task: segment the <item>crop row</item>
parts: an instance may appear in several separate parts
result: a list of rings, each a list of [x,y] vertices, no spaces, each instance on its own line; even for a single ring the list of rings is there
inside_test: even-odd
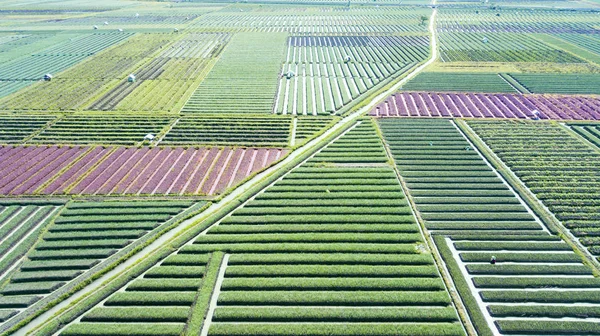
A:
[[[600,77],[594,74],[583,73],[557,74],[559,73],[512,73],[508,74],[531,93],[547,93],[570,94],[600,94]]]
[[[440,35],[441,60],[445,62],[542,62],[569,63],[582,63],[585,61],[564,51],[555,49],[538,40],[526,34],[518,33],[490,33],[460,32],[452,33],[443,31]]]
[[[549,208],[566,227],[594,254],[600,254],[600,243],[594,237],[598,229],[597,220],[597,205],[579,202],[599,193],[598,167],[596,163],[598,156],[595,150],[575,136],[564,127],[550,123],[516,122],[488,123],[471,122],[469,124],[490,147]]]
[[[402,92],[392,96],[372,110],[370,115],[381,117],[454,117],[477,118],[496,118],[574,120],[600,120],[600,100],[592,97],[576,96],[513,95],[509,94],[448,93]]]
[[[592,329],[595,322],[583,317],[575,324],[563,320],[572,304],[596,303],[595,295],[600,294],[600,283],[593,277],[592,272],[560,237],[553,235],[535,219],[465,137],[449,120],[415,119],[381,119],[380,124],[386,141],[427,228],[434,234],[434,238],[479,334],[488,335],[506,330],[518,334],[544,334],[553,328],[576,334],[577,328]],[[523,315],[521,307],[537,308],[547,303],[554,305],[544,307],[546,315],[537,314]],[[560,286],[561,292],[545,288]],[[502,314],[497,314],[494,309],[502,309]],[[433,173],[423,176],[422,171]],[[587,288],[585,292],[579,291],[583,287]],[[494,257],[496,263],[489,263]]]
[[[0,115],[0,143],[20,143],[27,139],[54,120],[55,116],[29,116],[7,115]]]
[[[403,90],[412,91],[454,92],[473,92],[496,93],[515,93],[516,89],[508,83],[501,77],[494,73],[470,73],[448,72],[422,72],[415,77],[403,86]]]
[[[42,81],[4,98],[0,103],[1,108],[9,110],[74,110],[88,107],[88,101],[105,91],[110,89],[147,61],[147,57],[158,51],[163,46],[173,42],[176,36],[175,34],[148,34],[137,34],[120,44],[118,48],[111,48],[97,54],[83,62],[56,75],[51,82]],[[50,71],[44,69],[42,75]],[[53,56],[34,56],[38,57],[55,57]],[[37,99],[30,99],[33,95]],[[64,57],[76,57],[74,56],[60,56]]]
[[[595,18],[593,13],[589,13],[575,11],[568,13],[562,11],[540,10],[524,11],[518,8],[510,9],[481,8],[471,9],[450,9],[439,14],[437,29],[442,32],[487,33],[496,33],[500,32],[511,33],[552,33],[556,34],[567,33],[593,33]]]
[[[0,66],[0,80],[41,80],[45,74],[49,73],[54,74],[66,69],[76,63],[132,36],[130,33],[100,33],[85,35],[80,37],[36,53],[32,55],[26,56],[12,62],[8,62]]]
[[[261,148],[256,149],[234,148],[171,148],[83,147],[30,146],[32,147],[0,147],[0,154],[3,160],[0,169],[4,177],[0,181],[0,193],[13,195],[34,194],[84,194],[89,195],[134,194],[138,195],[173,194],[205,194],[212,195],[220,193],[275,162],[286,154],[286,150]]]
[[[194,23],[192,27],[202,30],[210,31],[217,29],[232,31],[287,32],[294,34],[371,34],[375,33],[390,34],[401,32],[425,32],[427,27],[421,24],[420,15],[430,15],[430,9],[417,9],[411,8],[410,10],[402,9],[394,9],[391,13],[386,9],[386,13],[359,9],[351,14],[339,12],[282,15],[278,13],[222,13],[205,15]]]
[[[67,206],[48,228],[39,241],[37,241],[25,260],[10,276],[8,282],[1,287],[0,307],[10,309],[26,308],[35,302],[60,289],[67,283],[89,271],[98,269],[97,265],[126,247],[152,230],[176,216],[194,203],[179,201],[173,202],[163,201],[158,208],[154,202],[129,202],[125,208],[117,202],[105,202],[100,209],[93,206],[99,203],[82,202],[72,203],[75,207]]]
[[[343,37],[323,36],[310,36],[306,37],[290,37],[286,62],[284,66],[274,109],[274,113],[312,115],[333,113],[349,103],[373,87],[405,71],[415,63],[425,58],[428,52],[428,39],[421,37],[369,37],[347,36]]]
[[[182,113],[266,113],[271,112],[273,103],[277,88],[277,76],[283,55],[285,44],[285,34],[271,34],[241,33],[234,36],[223,51],[219,59],[211,71],[196,90],[182,109]]]

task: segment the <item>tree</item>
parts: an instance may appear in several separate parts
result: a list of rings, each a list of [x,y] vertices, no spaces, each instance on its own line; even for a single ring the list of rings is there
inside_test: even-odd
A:
[[[425,23],[428,19],[428,17],[426,16],[421,16],[420,18],[422,26],[423,25],[425,24]]]

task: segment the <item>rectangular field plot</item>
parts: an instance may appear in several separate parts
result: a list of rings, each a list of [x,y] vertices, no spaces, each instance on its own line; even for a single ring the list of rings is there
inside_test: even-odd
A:
[[[294,36],[289,38],[287,54],[280,81],[274,112],[280,114],[303,115],[312,115],[331,114],[349,104],[370,89],[399,75],[427,57],[429,50],[429,42],[427,37],[421,36]]]
[[[147,147],[140,148],[130,147],[74,147],[42,146],[20,147],[5,146],[0,148],[2,163],[0,167],[0,195],[30,195],[34,194],[59,195],[215,195],[223,192],[274,163],[287,154],[287,150],[274,148],[224,148],[210,147],[193,148]]]
[[[537,10],[527,11],[515,8],[500,11],[492,9],[476,9],[449,9],[440,12],[437,24],[438,31],[442,32],[469,33],[547,33],[551,34],[568,33],[595,33],[596,29],[594,26],[597,18],[593,12],[563,11],[549,11]]]
[[[217,116],[184,116],[178,120],[166,135],[160,144],[165,145],[199,144],[222,145],[237,145],[284,146],[288,145],[292,123],[292,118],[270,116],[266,117],[240,117],[232,118]]]
[[[502,93],[517,93],[518,91],[505,80],[496,73],[474,73],[430,72],[422,72],[403,86],[402,89],[409,91],[467,92]]]
[[[580,241],[593,255],[600,255],[600,241],[596,238],[600,228],[598,222],[598,204],[597,197],[600,193],[599,162],[600,154],[560,125],[536,122],[513,122],[489,123],[472,121],[468,123],[472,128],[530,189]]]
[[[560,330],[567,334],[578,334],[579,330],[595,330],[598,318],[592,313],[579,315],[576,307],[585,307],[593,311],[600,308],[600,302],[595,297],[600,295],[600,280],[594,277],[592,271],[562,238],[551,233],[529,210],[456,127],[449,120],[395,119],[380,120],[384,137],[425,225],[432,234],[478,333],[483,334],[546,334],[551,330]],[[490,263],[493,257],[496,263]]]
[[[10,144],[13,143],[21,143],[26,139],[32,136],[46,126],[57,117],[52,116],[34,116],[0,115],[0,143]]]
[[[135,71],[136,81],[132,83],[125,78],[116,86],[92,103],[87,109],[94,110],[150,111],[170,111],[177,106],[181,107],[181,100],[190,95],[209,70],[229,39],[229,34],[225,33],[216,34],[197,34],[193,33],[187,35],[182,39],[168,46],[157,56]]]
[[[600,94],[600,77],[596,74],[577,74],[573,73],[569,74],[527,74],[511,73],[510,76],[531,93],[547,93],[570,94]]]
[[[77,36],[61,44],[56,45],[33,54],[18,58],[0,65],[0,98],[8,95],[34,83],[43,79],[45,74],[56,74],[103,50],[132,36],[134,34],[126,33],[119,33],[111,32],[109,33],[99,33]]]
[[[88,115],[70,115],[60,119],[42,132],[33,137],[29,142],[40,144],[109,144],[132,145],[143,142],[146,135],[151,134],[158,136],[175,119],[167,117],[149,117],[139,116],[127,117]]]
[[[181,111],[183,113],[211,113],[215,114],[236,113],[268,113],[272,111],[277,88],[277,77],[284,54],[286,34],[278,33],[261,34],[251,33],[241,33],[234,36],[223,51],[221,56],[211,71],[192,95]]]
[[[264,9],[265,13],[253,12],[228,12],[222,11],[205,15],[194,22],[190,28],[205,31],[212,31],[216,29],[245,32],[249,31],[266,32],[288,32],[292,34],[386,34],[426,32],[428,26],[421,24],[420,17],[431,15],[431,9],[410,7],[389,7],[384,9],[364,8],[354,7],[351,14],[340,10],[328,11],[322,10],[310,10],[305,13],[301,13],[305,10],[293,10],[287,13],[281,13],[282,7],[274,9]]]
[[[592,124],[574,123],[569,125],[572,129],[587,140],[595,145],[600,148],[600,124]]]
[[[584,120],[600,120],[600,99],[593,97],[577,96],[522,95],[506,94],[452,93],[404,92],[399,92],[377,106],[370,112],[370,116],[385,117],[433,117],[484,118],[503,119],[508,118],[521,119]]]
[[[177,34],[160,34],[146,33],[132,36],[118,46],[98,53],[81,63],[55,75],[51,82],[43,81],[0,100],[0,108],[8,110],[75,110],[87,108],[91,104],[90,100],[117,85],[144,64],[163,47],[169,45],[177,38]],[[59,57],[76,57],[77,55],[66,54]],[[40,55],[39,57],[56,57]],[[45,70],[40,76],[49,72]],[[30,99],[33,95],[37,99]]]
[[[512,33],[444,33],[439,34],[440,38],[441,60],[444,62],[539,62],[562,63],[586,63],[583,59],[574,56],[561,50],[556,49],[526,34]]]
[[[194,203],[190,201],[137,201],[133,202],[71,202],[53,222],[28,254],[26,259],[0,288],[0,307],[20,312],[40,300],[47,302],[52,300],[52,296],[61,295],[117,260],[132,249],[138,241],[144,238],[149,232],[159,230],[183,218],[186,208],[190,208]],[[36,210],[25,207],[12,217],[26,218],[31,221],[39,221],[51,212],[50,206]],[[193,207],[194,211],[199,211],[202,202]]]

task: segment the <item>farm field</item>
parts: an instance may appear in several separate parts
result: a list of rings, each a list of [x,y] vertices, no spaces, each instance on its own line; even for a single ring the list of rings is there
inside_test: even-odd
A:
[[[447,120],[385,119],[380,122],[383,135],[425,225],[434,236],[434,240],[448,266],[473,322],[479,334],[544,334],[556,329],[568,334],[576,334],[584,330],[594,330],[597,325],[594,318],[583,316],[575,321],[567,320],[573,315],[572,308],[580,303],[593,310],[598,303],[590,297],[600,292],[600,283],[593,273],[561,238],[547,228],[503,181],[501,176],[489,166],[470,142],[452,122]],[[495,264],[488,263],[492,256],[497,259]],[[550,288],[561,288],[557,292]],[[485,321],[493,321],[492,326]]]
[[[392,96],[371,111],[370,115],[380,117],[444,117],[505,119],[523,119],[580,120],[598,120],[600,116],[600,102],[597,98],[584,96],[516,95],[512,94],[448,93],[405,92]]]
[[[600,335],[600,214],[600,0],[504,0],[499,2],[466,0],[238,0],[0,0],[0,336],[548,336]]]
[[[597,193],[597,178],[595,173],[598,169],[597,158],[600,154],[592,144],[588,145],[565,127],[550,123],[541,123],[515,122],[492,124],[474,122],[469,124],[473,129],[490,147],[521,179],[579,240],[594,255],[600,255],[600,245],[595,237],[594,232],[598,229],[595,218],[597,214],[596,206],[590,196]]]
[[[42,146],[0,146],[0,152],[3,162],[0,166],[2,174],[0,193],[4,195],[188,195],[215,195],[221,193],[282,158],[287,153],[287,149],[269,148],[256,148],[208,147],[198,148],[168,147],[138,148],[134,147]]]
[[[355,334],[396,335],[399,330],[402,334],[421,335],[437,334],[464,335],[449,296],[428,252],[419,250],[418,246],[423,240],[393,170],[386,163],[386,153],[371,121],[365,119],[322,151],[235,211],[218,225],[182,248],[126,287],[125,291],[113,294],[103,305],[94,308],[79,322],[67,327],[60,335],[96,334],[102,330],[115,335],[126,335],[132,331],[156,329],[167,335],[177,335],[186,328],[201,326],[210,335],[245,335],[249,330],[256,335],[299,335],[305,329],[317,334],[321,329],[332,335]],[[216,281],[222,283],[216,301],[216,308],[211,309],[204,325],[196,325],[196,314],[206,314],[207,303],[202,293]],[[133,306],[143,302],[151,306],[163,306],[170,296],[182,313],[156,311],[151,315],[141,316]],[[177,295],[161,297],[159,293],[149,299],[148,291],[163,291],[178,290]],[[170,283],[159,278],[191,278],[188,286],[181,280]],[[182,265],[186,272],[168,273],[176,265]],[[356,180],[360,176],[359,190],[348,189]],[[195,277],[199,278],[204,273],[203,281],[190,281]]]

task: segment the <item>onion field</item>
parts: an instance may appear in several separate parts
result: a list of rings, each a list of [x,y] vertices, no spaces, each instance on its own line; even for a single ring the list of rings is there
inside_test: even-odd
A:
[[[429,44],[426,37],[395,37],[391,36],[373,37],[351,36],[342,37],[328,36],[311,36],[305,37],[293,36],[289,38],[287,56],[282,72],[273,113],[297,115],[318,115],[334,113],[374,87],[408,70],[416,63],[426,58]]]
[[[600,0],[508,0],[499,2],[466,0],[143,0],[0,0],[0,336],[548,336],[600,335]]]
[[[525,119],[580,120],[600,120],[600,102],[597,98],[584,96],[516,95],[510,94],[449,93],[402,92],[389,98],[371,111],[370,115],[380,117],[453,117],[462,118]]]
[[[145,195],[213,195],[221,193],[284,157],[288,150],[273,148],[226,148],[210,147],[196,148],[168,147],[138,148],[134,147],[36,146],[21,147],[6,146],[0,148],[0,154],[3,160],[1,166],[0,193],[4,195]]]

